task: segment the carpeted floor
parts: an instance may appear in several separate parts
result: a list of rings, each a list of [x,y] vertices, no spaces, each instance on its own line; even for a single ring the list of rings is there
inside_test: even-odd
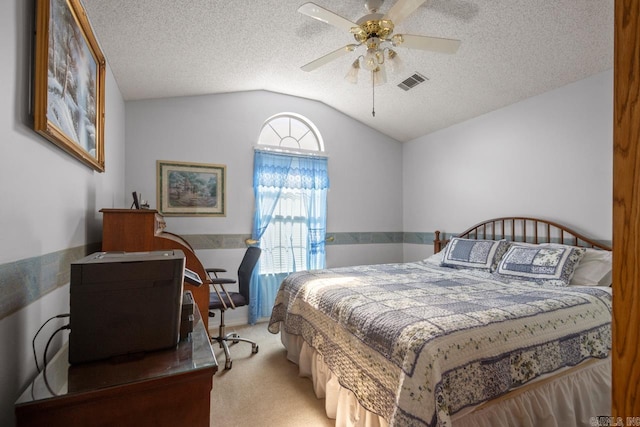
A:
[[[286,359],[286,353],[279,336],[268,332],[266,323],[261,323],[251,326],[227,327],[227,332],[237,332],[240,336],[256,341],[259,346],[259,352],[251,355],[251,344],[241,342],[231,346],[233,365],[232,370],[224,370],[224,353],[217,343],[212,345],[220,367],[214,378],[211,396],[211,426],[297,427],[301,426],[324,427],[334,426],[335,421],[327,418],[324,409],[324,399],[317,399],[314,394],[311,379],[298,377],[298,367]],[[217,332],[217,319],[211,319],[211,333]]]

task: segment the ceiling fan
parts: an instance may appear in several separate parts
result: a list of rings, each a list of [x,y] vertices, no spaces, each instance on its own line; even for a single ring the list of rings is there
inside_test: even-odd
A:
[[[393,34],[394,28],[427,0],[398,0],[384,15],[378,12],[384,0],[365,0],[365,7],[369,13],[358,20],[354,23],[343,17],[312,2],[305,3],[299,7],[298,12],[351,33],[357,43],[349,44],[306,64],[300,68],[305,71],[312,71],[342,56],[354,51],[360,46],[366,46],[366,53],[358,57],[352,66],[356,74],[360,66],[360,58],[363,66],[366,70],[373,72],[371,77],[385,79],[383,66],[385,57],[392,61],[397,58],[397,54],[392,48],[403,47],[450,54],[455,53],[462,42],[458,40],[407,34]]]

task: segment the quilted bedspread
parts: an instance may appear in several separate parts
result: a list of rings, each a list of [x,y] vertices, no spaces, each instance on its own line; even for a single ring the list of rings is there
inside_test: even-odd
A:
[[[278,292],[269,326],[271,333],[278,333],[282,327],[288,333],[300,336],[319,353],[343,386],[353,392],[363,406],[397,426],[450,426],[450,416],[462,409],[494,398],[541,375],[577,364],[588,358],[606,358],[611,347],[611,295],[595,287],[547,287],[525,282],[503,282],[486,272],[453,269],[422,262],[413,263],[364,266],[293,273],[284,280]]]

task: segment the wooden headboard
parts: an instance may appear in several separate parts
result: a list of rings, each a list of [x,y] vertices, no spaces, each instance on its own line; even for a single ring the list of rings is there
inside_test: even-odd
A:
[[[503,217],[484,221],[473,226],[456,236],[469,239],[506,240],[533,243],[556,243],[575,246],[601,249],[611,251],[611,247],[584,236],[560,224],[542,219],[523,217]],[[434,253],[440,252],[449,240],[441,237],[441,231],[435,231]]]

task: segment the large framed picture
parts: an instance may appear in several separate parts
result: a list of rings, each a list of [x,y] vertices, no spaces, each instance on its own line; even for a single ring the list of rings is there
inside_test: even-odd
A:
[[[165,215],[182,216],[226,216],[225,186],[226,182],[226,165],[163,161],[159,160],[157,164],[157,186],[158,210]]]
[[[96,171],[103,172],[105,168],[104,143],[104,114],[105,60],[94,35],[80,0],[36,0],[36,21],[33,104],[34,130]]]

